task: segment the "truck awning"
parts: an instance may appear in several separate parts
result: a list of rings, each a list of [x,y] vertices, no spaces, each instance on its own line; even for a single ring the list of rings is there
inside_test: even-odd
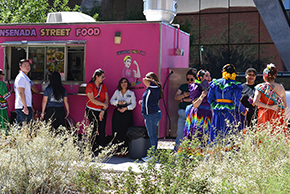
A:
[[[0,44],[2,47],[11,46],[58,46],[75,45],[86,44],[86,40],[69,40],[67,41],[6,41]]]

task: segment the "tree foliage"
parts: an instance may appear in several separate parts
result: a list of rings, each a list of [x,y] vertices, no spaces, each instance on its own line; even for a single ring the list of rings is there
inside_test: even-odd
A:
[[[46,22],[47,14],[51,12],[68,11],[78,11],[80,7],[79,5],[75,5],[73,9],[68,6],[68,4],[69,0],[54,0],[53,4],[51,5],[49,4],[47,0],[0,0],[0,22],[3,23],[41,23]]]
[[[90,9],[85,6],[82,6],[82,12],[92,17],[97,21],[98,19],[99,21],[101,17],[102,19],[102,7],[100,2],[96,0],[94,0],[92,8],[90,8]]]

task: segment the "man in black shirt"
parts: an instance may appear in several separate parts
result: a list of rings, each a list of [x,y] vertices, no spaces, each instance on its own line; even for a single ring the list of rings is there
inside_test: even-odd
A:
[[[255,85],[255,83],[257,71],[253,68],[248,68],[245,73],[246,83],[242,84],[243,88],[242,93],[241,103],[247,108],[248,108],[248,112],[246,117],[247,121],[247,126],[252,126],[253,123],[252,122],[257,116],[257,108],[258,107],[254,106],[253,101],[255,90],[256,83]]]

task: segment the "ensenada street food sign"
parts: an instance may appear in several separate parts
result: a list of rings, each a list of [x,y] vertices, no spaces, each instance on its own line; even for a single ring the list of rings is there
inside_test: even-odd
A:
[[[36,28],[0,28],[0,37],[35,37],[39,36],[44,37],[67,37],[71,35],[72,30],[74,30],[74,34],[76,37],[83,36],[81,37],[92,36],[98,36],[102,33],[99,27],[84,27],[82,28],[74,28],[76,29],[68,28],[41,28],[37,30]]]

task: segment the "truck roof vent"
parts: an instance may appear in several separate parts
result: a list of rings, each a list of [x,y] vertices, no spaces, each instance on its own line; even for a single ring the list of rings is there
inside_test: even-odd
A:
[[[48,14],[47,18],[46,23],[81,23],[96,22],[91,16],[78,12],[54,12],[52,13],[48,13]]]
[[[145,16],[147,21],[161,21],[165,23],[172,23],[177,12],[177,3],[173,0],[143,0],[144,2],[144,9],[143,13]]]

